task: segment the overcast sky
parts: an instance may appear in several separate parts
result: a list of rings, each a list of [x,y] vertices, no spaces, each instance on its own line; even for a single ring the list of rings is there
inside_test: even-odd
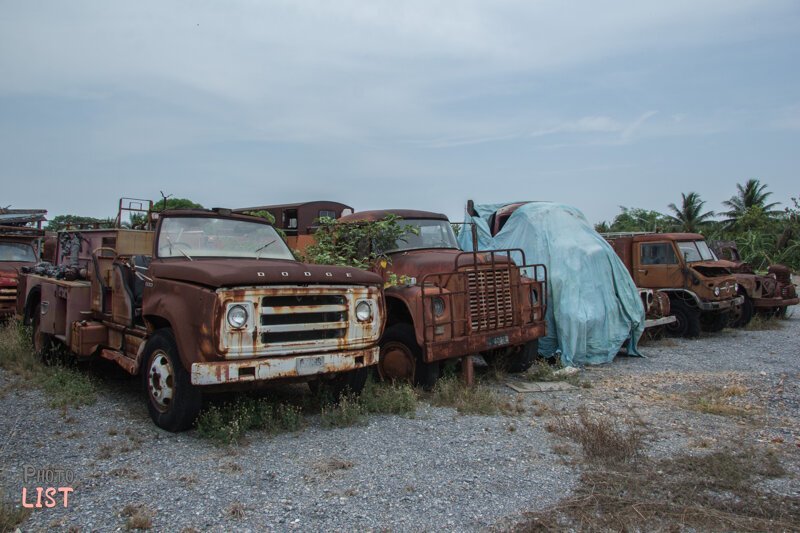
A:
[[[396,207],[434,210],[461,220],[465,201],[555,200],[577,206],[594,222],[614,217],[620,204],[664,211],[686,191],[698,191],[712,210],[735,192],[735,185],[755,176],[768,184],[778,202],[800,194],[800,3],[795,0],[545,1],[528,0],[312,1],[0,1],[0,205],[48,209],[51,214],[114,215],[119,196],[158,198],[160,191],[211,206],[233,207],[323,199],[339,200],[361,209]]]

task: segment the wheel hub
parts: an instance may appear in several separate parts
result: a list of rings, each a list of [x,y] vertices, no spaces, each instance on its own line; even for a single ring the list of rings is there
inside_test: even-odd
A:
[[[169,408],[174,395],[174,370],[170,361],[164,352],[159,351],[155,353],[151,360],[150,366],[148,372],[148,389],[149,395],[154,406],[160,411],[164,412]]]
[[[390,342],[381,348],[378,370],[382,379],[401,380],[405,380],[413,382],[415,370],[415,360],[414,356],[404,344],[397,342]]]

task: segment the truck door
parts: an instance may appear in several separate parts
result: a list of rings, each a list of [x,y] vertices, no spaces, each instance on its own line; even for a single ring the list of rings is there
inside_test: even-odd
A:
[[[633,257],[633,273],[636,286],[643,288],[670,288],[683,286],[683,277],[677,255],[671,240],[662,242],[640,242],[634,244]]]

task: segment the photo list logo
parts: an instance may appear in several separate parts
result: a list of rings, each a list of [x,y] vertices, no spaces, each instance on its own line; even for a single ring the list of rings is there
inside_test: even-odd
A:
[[[36,468],[30,465],[23,465],[23,482],[25,486],[22,487],[21,503],[24,508],[52,508],[63,503],[63,507],[68,507],[70,494],[74,492],[72,485],[75,478],[74,473],[71,469],[59,468]],[[35,485],[34,489],[28,493],[28,485]]]

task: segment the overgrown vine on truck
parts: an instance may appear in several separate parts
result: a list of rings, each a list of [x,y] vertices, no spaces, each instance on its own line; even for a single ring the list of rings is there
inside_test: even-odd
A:
[[[340,222],[328,217],[319,218],[319,226],[315,234],[315,243],[309,246],[302,255],[304,261],[319,264],[349,266],[368,270],[378,265],[382,268],[386,268],[392,263],[386,252],[396,248],[397,241],[410,234],[418,234],[417,228],[400,224],[400,217],[390,215],[381,220],[374,221]],[[405,276],[399,276],[389,270],[387,286],[405,284],[410,280]]]

